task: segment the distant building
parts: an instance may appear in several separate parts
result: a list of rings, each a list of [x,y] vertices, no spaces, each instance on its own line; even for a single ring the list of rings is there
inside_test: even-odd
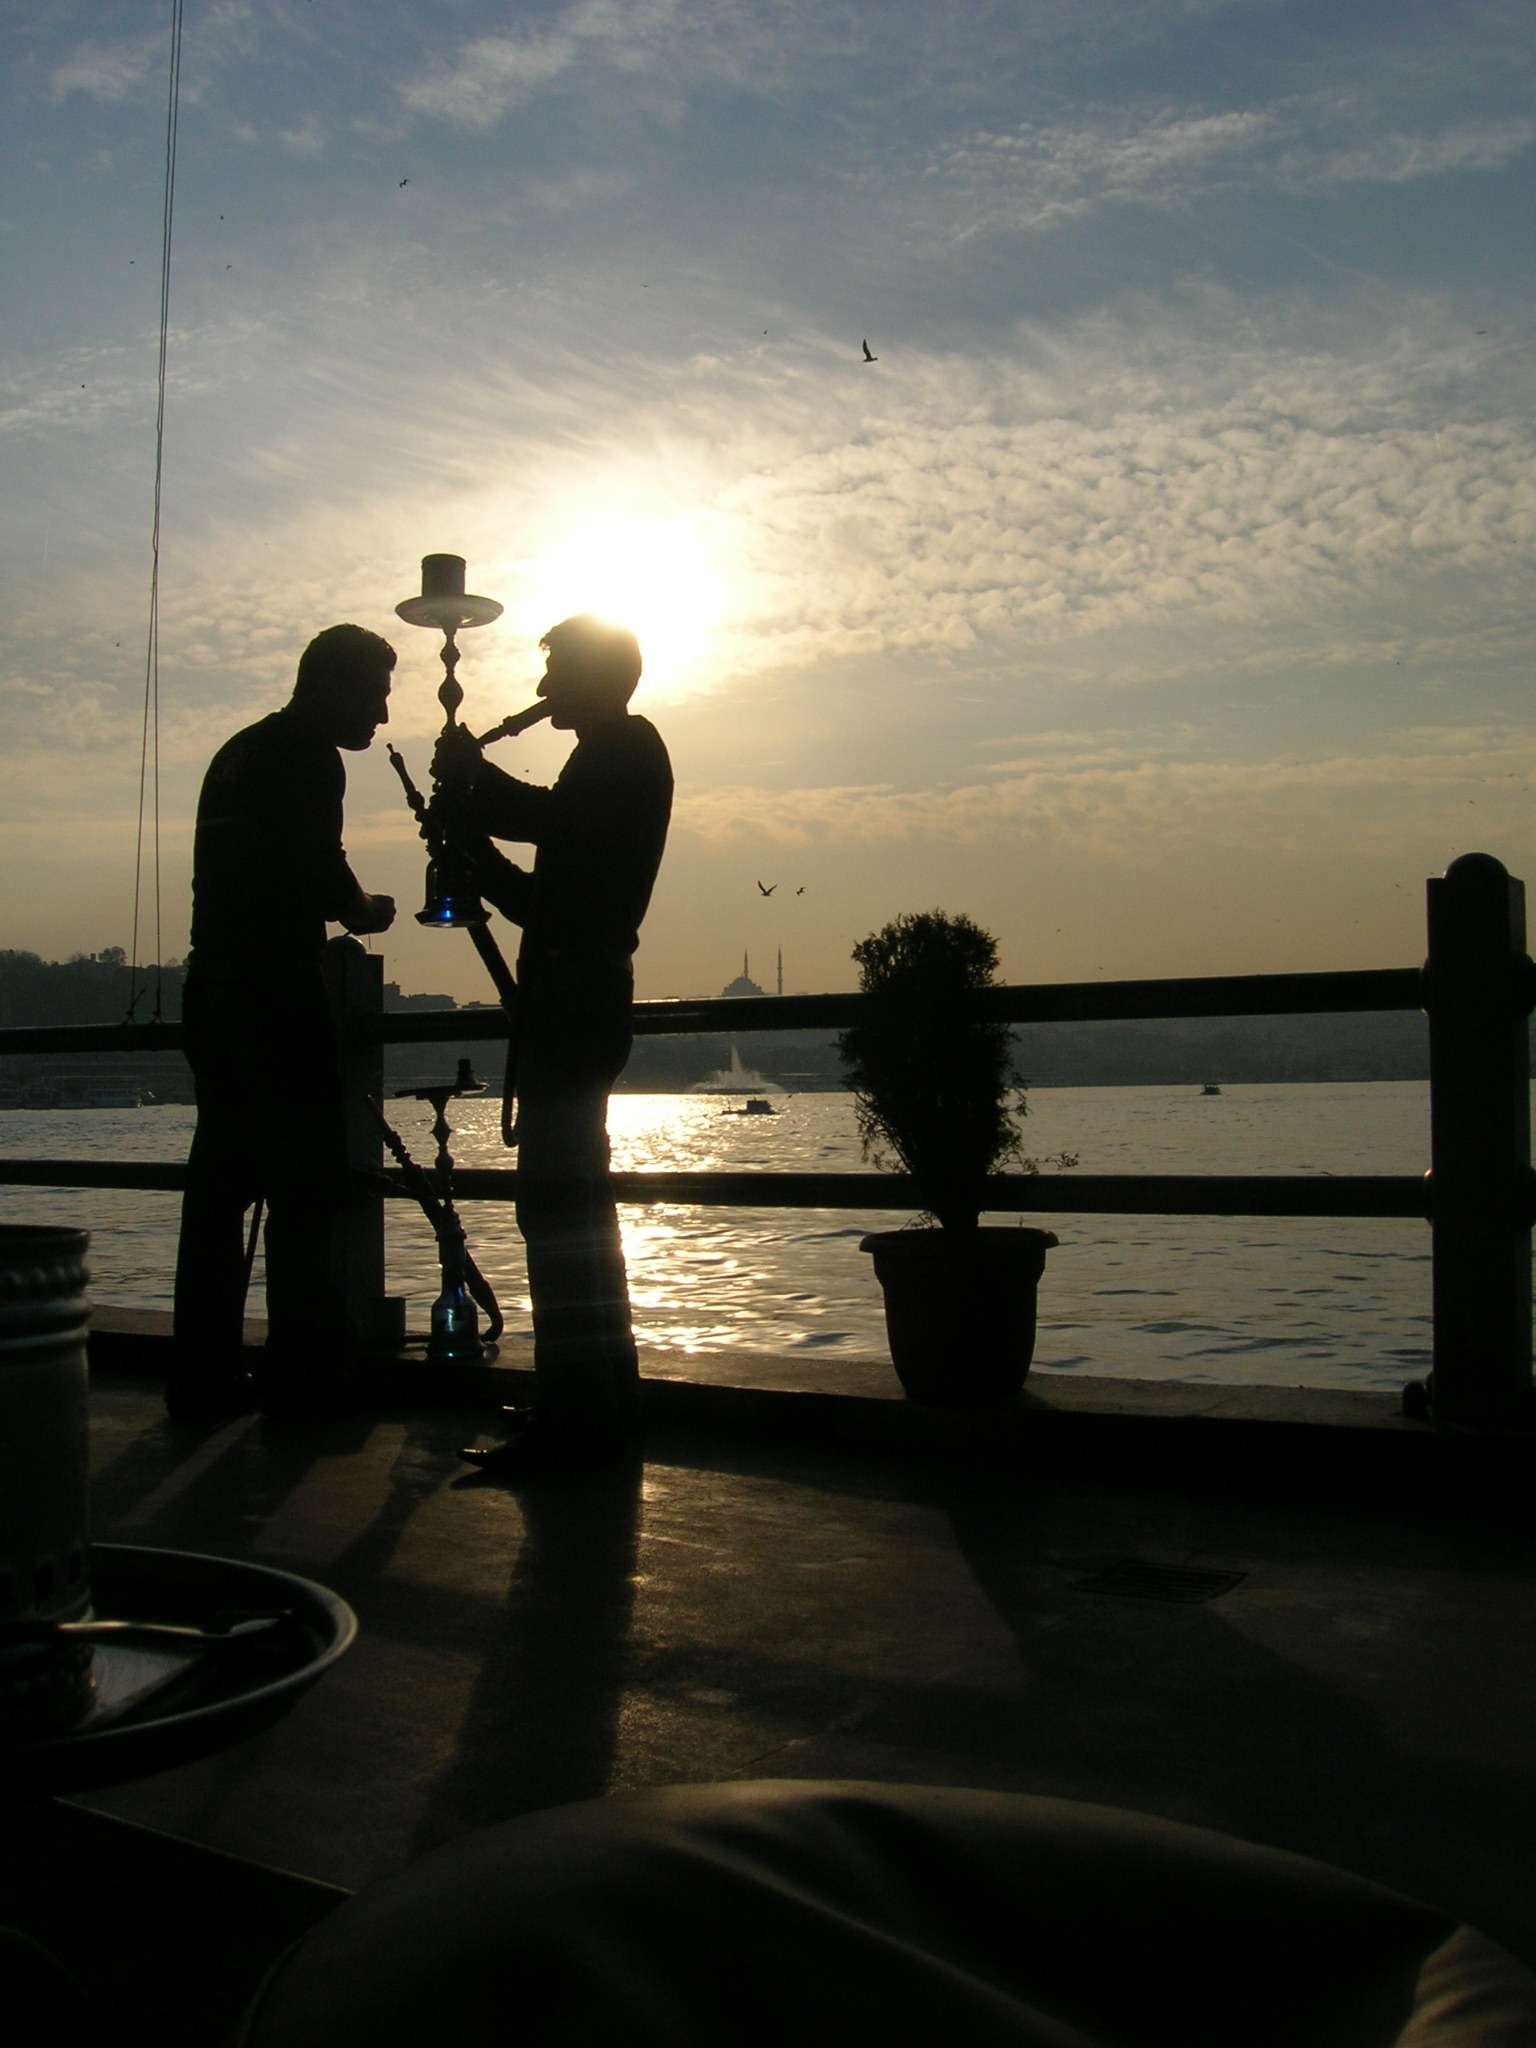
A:
[[[451,1010],[457,1007],[451,995],[435,993],[404,993],[396,982],[385,982],[383,989],[383,1009],[390,1013]]]
[[[720,997],[727,998],[760,997],[768,993],[750,978],[748,955],[744,952],[742,973],[720,991]]]

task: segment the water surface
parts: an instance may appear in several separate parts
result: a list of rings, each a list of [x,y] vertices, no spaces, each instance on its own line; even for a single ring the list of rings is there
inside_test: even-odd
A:
[[[1394,1220],[1067,1216],[1033,1218],[1059,1234],[1042,1287],[1037,1369],[1152,1378],[1345,1387],[1395,1387],[1430,1367],[1430,1244],[1427,1224]],[[886,1355],[880,1295],[858,1238],[901,1221],[887,1211],[705,1209],[662,1206],[621,1210],[638,1334],[643,1346],[880,1358]],[[1029,1149],[1042,1155],[1073,1150],[1084,1173],[1422,1174],[1428,1162],[1428,1090],[1423,1082],[1232,1086],[1212,1098],[1191,1087],[1037,1089],[1030,1097]],[[862,1167],[848,1095],[781,1096],[776,1117],[728,1116],[718,1096],[615,1096],[609,1124],[617,1169],[852,1172]],[[116,1191],[0,1188],[0,1221],[72,1222],[92,1230],[93,1299],[104,1304],[169,1307],[178,1198]],[[0,1113],[0,1152],[16,1155],[174,1160],[184,1157],[194,1115],[188,1107]],[[522,1248],[510,1205],[477,1203],[463,1209],[472,1244],[515,1333],[530,1329]],[[411,1327],[422,1328],[438,1281],[432,1234],[415,1208],[390,1203],[387,1222],[390,1289],[406,1296]],[[504,1165],[495,1101],[453,1103],[455,1157],[466,1167]],[[432,1158],[426,1105],[401,1100],[390,1116],[422,1163]]]

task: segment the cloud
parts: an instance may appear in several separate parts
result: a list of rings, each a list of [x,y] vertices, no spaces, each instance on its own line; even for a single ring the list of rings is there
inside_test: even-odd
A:
[[[717,501],[750,568],[740,624],[755,665],[906,649],[945,654],[1026,637],[1035,649],[1177,623],[1307,632],[1308,615],[1325,614],[1333,631],[1397,593],[1403,630],[1419,630],[1412,587],[1436,576],[1480,579],[1483,623],[1514,602],[1536,534],[1536,433],[1514,397],[1493,409],[1418,337],[1419,363],[1410,369],[1401,332],[1301,352],[1220,294],[1184,323],[1153,314],[1089,321],[1037,354],[1027,335],[1011,364],[928,359],[900,363],[869,417],[803,428],[797,444],[726,485]]]
[[[295,157],[311,157],[320,154],[326,147],[326,134],[317,117],[310,115],[294,126],[278,129],[275,135],[281,147]]]
[[[556,13],[549,27],[477,37],[431,68],[427,75],[399,87],[401,103],[412,113],[477,130],[489,128],[573,67],[605,63],[623,71],[645,67],[655,59],[678,12],[673,0],[575,0]]]
[[[1393,132],[1382,134],[1357,147],[1294,149],[1283,151],[1274,167],[1277,182],[1297,191],[1317,191],[1354,183],[1399,184],[1458,172],[1497,169],[1530,149],[1536,141],[1536,121],[1528,119],[1487,119],[1420,134]]]
[[[32,437],[87,434],[106,422],[153,421],[156,336],[148,329],[127,339],[86,343],[48,356],[0,381],[0,436]],[[257,374],[261,351],[278,349],[282,331],[272,318],[239,318],[172,325],[168,335],[168,383],[176,403],[215,391],[227,392]]]
[[[1140,864],[1200,849],[1263,847],[1268,858],[1339,844],[1342,821],[1352,853],[1365,857],[1416,846],[1428,831],[1518,845],[1528,837],[1528,793],[1536,767],[1536,735],[1527,726],[1422,727],[1389,751],[1315,752],[1256,759],[1235,753],[1202,760],[1180,750],[1160,759],[1113,742],[1099,750],[1088,735],[1080,749],[988,780],[949,787],[825,786],[793,792],[745,785],[681,792],[674,811],[673,834],[715,849],[770,847],[803,850],[856,846],[967,848],[979,853],[1071,848],[1076,857]]]
[[[158,37],[111,44],[88,41],[81,43],[67,60],[54,69],[50,81],[50,98],[58,104],[77,92],[104,105],[120,101],[138,92],[152,68],[165,64],[164,38]]]
[[[1382,116],[1347,92],[1280,99],[1270,105],[1212,111],[1198,108],[1104,109],[1074,123],[1025,122],[1008,131],[980,130],[944,147],[930,165],[930,177],[966,201],[967,217],[955,227],[961,241],[995,229],[1045,230],[1111,204],[1185,205],[1220,187],[1312,193],[1363,183],[1397,184],[1508,165],[1536,143],[1536,122],[1525,116],[1484,118],[1414,130],[1379,125]]]
[[[885,351],[878,381],[840,370],[828,337],[794,337],[772,361],[741,351],[684,367],[611,349],[602,331],[573,346],[542,331],[565,322],[562,303],[527,308],[518,359],[460,379],[388,330],[389,350],[311,351],[281,322],[224,325],[176,340],[171,363],[200,368],[174,391],[179,432],[206,453],[173,494],[175,573],[163,595],[162,638],[197,693],[217,688],[238,712],[330,616],[389,615],[429,537],[446,535],[509,608],[506,626],[469,654],[487,688],[522,675],[530,565],[557,525],[602,516],[697,518],[727,576],[726,617],[700,675],[706,687],[888,660],[971,676],[982,701],[1005,705],[1025,675],[1059,688],[1208,683],[1260,693],[1274,674],[1356,675],[1405,663],[1417,680],[1517,673],[1531,658],[1527,567],[1536,532],[1536,460],[1527,353],[1490,366],[1439,309],[1373,294],[1324,318],[1214,292],[1085,319],[1052,335],[1026,328],[992,361],[949,352]],[[77,416],[85,367],[13,398],[12,427]],[[70,638],[81,654],[110,650],[125,599],[89,585]],[[13,620],[12,649],[50,645],[45,609]],[[281,370],[282,407],[261,401]],[[19,650],[0,672],[32,673]]]
[[[400,85],[400,99],[408,111],[473,129],[488,128],[566,70],[574,60],[577,47],[572,37],[556,32],[479,38],[467,45],[454,60],[437,65],[426,78]]]
[[[1275,131],[1275,117],[1257,109],[1207,114],[1182,114],[1166,110],[1134,124],[1110,115],[1085,125],[1027,123],[1008,133],[980,132],[947,149],[936,167],[941,176],[966,188],[984,213],[965,230],[967,236],[996,225],[1043,227],[1113,201],[1168,200],[1185,190],[1195,175],[1254,149]]]

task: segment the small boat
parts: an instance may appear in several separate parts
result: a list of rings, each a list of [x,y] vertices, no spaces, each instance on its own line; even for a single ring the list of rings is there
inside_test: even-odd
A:
[[[1200,1091],[1203,1096],[1219,1096],[1222,1091],[1218,1084],[1208,1082],[1203,1084]]]
[[[767,1099],[759,1097],[750,1097],[742,1108],[724,1110],[722,1114],[743,1116],[777,1115],[777,1111]]]

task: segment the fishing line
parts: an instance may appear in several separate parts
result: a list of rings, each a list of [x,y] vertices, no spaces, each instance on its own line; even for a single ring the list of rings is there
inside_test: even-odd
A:
[[[136,841],[131,960],[127,1022],[132,1022],[141,991],[138,985],[140,919],[143,883],[146,793],[152,795],[152,852],[156,969],[153,1022],[162,1020],[163,956],[160,843],[158,677],[159,580],[166,379],[182,32],[184,0],[172,0],[163,203],[159,322],[158,379],[149,606]]]

